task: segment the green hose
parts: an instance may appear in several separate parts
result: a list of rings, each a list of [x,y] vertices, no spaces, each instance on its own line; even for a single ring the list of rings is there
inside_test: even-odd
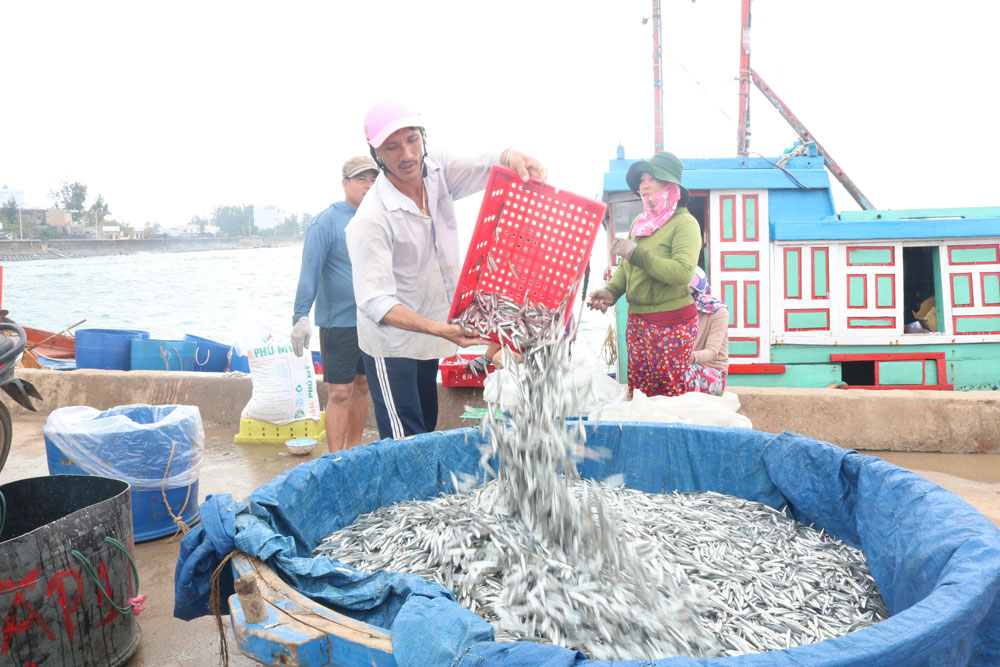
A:
[[[80,560],[82,567],[93,580],[104,597],[118,612],[125,614],[133,610],[134,605],[131,604],[124,608],[117,605],[111,598],[109,594],[101,583],[96,571],[90,561],[78,551],[74,549],[70,551],[70,554]],[[105,540],[120,549],[126,556],[130,564],[134,579],[135,594],[138,595],[139,589],[139,578],[136,566],[132,557],[126,548],[117,540],[113,537],[107,536]]]

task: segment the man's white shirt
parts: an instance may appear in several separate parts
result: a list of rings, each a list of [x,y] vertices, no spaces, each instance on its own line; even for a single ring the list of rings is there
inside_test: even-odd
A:
[[[352,264],[355,296],[358,307],[358,339],[361,350],[374,357],[401,357],[424,360],[441,358],[455,354],[457,345],[440,337],[403,330],[380,322],[391,308],[399,304],[429,319],[441,322],[446,320],[462,268],[454,201],[485,189],[491,166],[500,162],[500,152],[471,157],[453,158],[443,153],[432,153],[425,158],[426,174],[424,178],[430,218],[425,220],[414,201],[401,193],[382,172],[363,200],[347,229],[347,242]]]

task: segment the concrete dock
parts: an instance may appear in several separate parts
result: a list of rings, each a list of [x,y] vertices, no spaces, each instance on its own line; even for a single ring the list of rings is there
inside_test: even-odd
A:
[[[754,427],[767,432],[793,431],[881,457],[921,475],[959,495],[1000,526],[1000,392],[862,391],[864,390],[735,389]],[[18,375],[34,382],[45,398],[39,413],[27,412],[3,397],[13,416],[13,446],[0,482],[48,474],[42,431],[49,410],[70,405],[87,405],[100,409],[133,403],[198,405],[206,428],[206,450],[199,481],[201,500],[208,494],[228,493],[240,499],[284,471],[325,452],[322,443],[309,457],[292,457],[282,446],[235,444],[233,438],[239,429],[239,413],[251,395],[250,377],[240,375],[143,371],[127,372],[81,370],[68,372],[19,370]],[[179,536],[135,545],[141,592],[148,595],[147,608],[138,618],[144,634],[139,649],[128,664],[133,667],[175,667],[219,664],[219,638],[214,619],[206,617],[185,623],[172,617],[174,568],[180,545]],[[466,405],[482,406],[479,390],[441,388],[441,429],[474,424],[459,417]],[[239,667],[259,664],[239,653],[225,617],[231,664]],[[365,442],[378,439],[370,419]]]

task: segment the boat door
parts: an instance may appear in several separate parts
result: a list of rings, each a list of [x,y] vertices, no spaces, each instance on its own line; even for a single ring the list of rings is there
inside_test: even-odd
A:
[[[766,190],[715,190],[711,191],[708,237],[709,277],[713,292],[727,304],[729,311],[729,356],[731,362],[740,364],[769,363],[770,327],[768,300],[769,253],[768,194]]]

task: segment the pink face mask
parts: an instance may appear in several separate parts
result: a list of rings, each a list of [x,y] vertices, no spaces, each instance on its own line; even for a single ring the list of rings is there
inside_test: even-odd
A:
[[[663,189],[656,193],[642,196],[643,212],[637,219],[633,226],[631,236],[636,237],[642,237],[650,235],[661,227],[673,216],[680,198],[680,187],[674,183],[667,183]]]

